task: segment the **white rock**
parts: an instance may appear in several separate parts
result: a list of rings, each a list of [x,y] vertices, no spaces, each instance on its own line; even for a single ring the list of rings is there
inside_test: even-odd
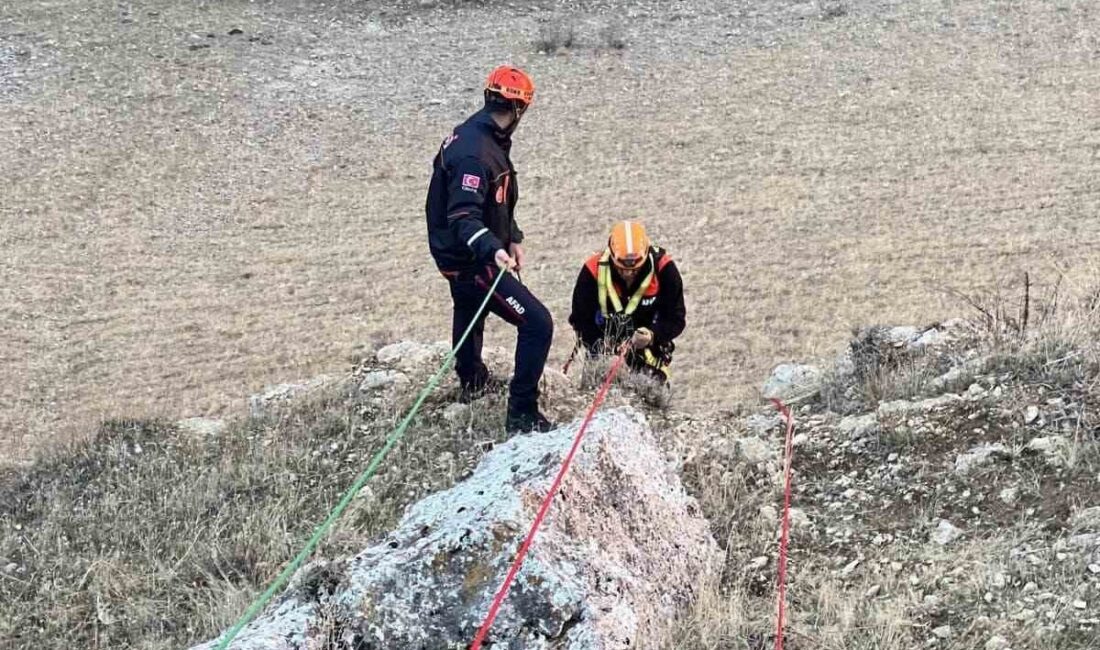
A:
[[[250,412],[254,417],[262,415],[271,404],[289,400],[305,394],[323,386],[331,382],[333,378],[323,375],[304,382],[294,383],[286,383],[268,387],[261,393],[250,396],[248,400]]]
[[[989,464],[994,461],[996,457],[1004,457],[1010,455],[1008,448],[1004,445],[1000,443],[978,445],[964,454],[957,455],[955,462],[955,470],[957,474],[965,475],[978,468]]]
[[[668,619],[689,604],[696,590],[720,568],[723,556],[699,511],[637,411],[614,408],[597,414],[561,490],[560,495],[495,622],[493,637],[522,648],[547,648],[545,635],[571,628],[555,646],[566,650],[634,648],[638,639],[653,638]],[[516,436],[486,453],[471,478],[410,506],[396,529],[352,558],[340,559],[334,581],[338,586],[322,608],[293,589],[249,625],[232,645],[235,650],[283,650],[321,646],[327,630],[338,629],[362,639],[383,639],[386,648],[464,647],[490,602],[576,434],[576,425],[548,433]],[[620,489],[632,498],[615,498]],[[214,641],[198,647],[212,650]]]
[[[882,591],[881,585],[877,584],[870,587],[864,594],[865,599],[871,599],[877,597]]]
[[[1083,600],[1077,599],[1079,600],[1074,600],[1072,604],[1074,608],[1082,610],[1087,609],[1087,602]]]
[[[953,631],[951,625],[945,625],[933,629],[932,632],[935,637],[942,639],[947,639],[953,637]]]
[[[921,332],[917,327],[911,326],[896,326],[888,329],[884,333],[884,342],[888,343],[896,347],[907,347],[921,336]]]
[[[931,536],[931,540],[938,544],[945,546],[957,540],[964,532],[946,520],[941,519],[938,523],[936,529]]]
[[[380,389],[396,385],[409,384],[409,379],[405,374],[395,370],[388,369],[371,371],[364,375],[359,387],[361,391],[366,392]]]
[[[1024,420],[1026,424],[1030,424],[1034,422],[1038,419],[1039,415],[1039,409],[1035,406],[1032,405],[1027,407]]]
[[[1042,455],[1047,464],[1053,467],[1064,467],[1068,465],[1071,453],[1071,445],[1068,439],[1061,436],[1046,436],[1032,439],[1026,446],[1026,450]]]
[[[762,388],[763,397],[767,399],[776,398],[787,401],[810,396],[817,393],[820,388],[823,374],[820,369],[815,366],[799,364],[781,364],[774,369]]]
[[[876,413],[880,416],[899,416],[932,411],[961,400],[961,396],[951,393],[915,402],[904,400],[889,401],[880,403]]]
[[[1097,547],[1100,547],[1100,534],[1096,533],[1087,533],[1069,536],[1068,542],[1079,549],[1089,549]]]
[[[381,363],[394,366],[405,371],[411,371],[429,363],[441,361],[450,351],[449,345],[443,342],[429,344],[407,341],[386,345],[375,353],[376,359]]]
[[[852,439],[856,439],[864,437],[876,431],[879,425],[876,413],[855,416],[847,416],[841,419],[837,424],[837,431]]]
[[[1001,489],[998,498],[1007,505],[1014,505],[1017,501],[1019,497],[1019,488],[1015,486]]]
[[[915,340],[910,343],[910,349],[921,349],[938,347],[950,341],[954,338],[947,333],[937,328],[931,328],[926,330]]]
[[[766,462],[775,459],[778,454],[778,450],[776,446],[758,438],[752,437],[737,438],[737,447],[739,455],[748,463],[755,464]]]
[[[767,565],[769,560],[767,556],[758,556],[749,561],[748,568],[750,571],[754,571],[762,569]]]
[[[1087,568],[1090,573],[1096,574],[1100,574],[1100,564],[1092,563],[1094,564],[1089,564]]]
[[[992,575],[991,582],[992,586],[998,589],[1004,589],[1007,585],[1007,578],[1004,573],[999,572]]]
[[[225,431],[227,425],[223,420],[211,418],[199,417],[194,417],[177,421],[176,426],[182,431],[194,435],[203,437],[219,435]]]
[[[765,414],[757,413],[749,416],[743,419],[746,428],[752,433],[759,437],[765,437],[776,433],[783,424],[783,419],[779,414],[775,413]]]
[[[984,646],[984,650],[1009,650],[1009,641],[1003,637],[996,635],[994,635],[987,640]]]
[[[762,523],[763,523],[769,527],[775,525],[778,520],[778,509],[770,505],[760,506],[759,515]]]

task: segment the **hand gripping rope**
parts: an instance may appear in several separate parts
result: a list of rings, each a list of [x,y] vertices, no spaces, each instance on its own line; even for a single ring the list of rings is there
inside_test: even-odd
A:
[[[488,613],[476,635],[469,650],[480,650],[507,594],[518,572],[540,526],[558,492],[561,483],[579,447],[587,428],[599,407],[603,402],[615,376],[625,361],[628,344],[624,344],[608,372],[574,439],[573,443],[539,509],[533,523],[522,544],[514,560],[504,581],[498,590],[492,602]]]
[[[790,408],[779,399],[773,398],[771,400],[786,422],[784,473],[785,477],[783,514],[782,515],[782,529],[779,550],[777,576],[778,588],[777,620],[775,650],[783,650],[784,642],[785,607],[786,581],[790,520],[794,420]]]
[[[263,608],[301,565],[308,558],[367,481],[373,476],[384,458],[404,435],[410,423],[430,393],[436,388],[453,361],[458,350],[463,344],[492,297],[505,273],[502,269],[490,287],[478,310],[458,342],[450,352],[437,372],[431,377],[408,413],[386,440],[383,446],[374,456],[366,468],[342,497],[323,522],[319,525],[306,545],[291,561],[275,579],[265,592],[253,602],[239,620],[222,638],[215,650],[226,650],[233,639]]]

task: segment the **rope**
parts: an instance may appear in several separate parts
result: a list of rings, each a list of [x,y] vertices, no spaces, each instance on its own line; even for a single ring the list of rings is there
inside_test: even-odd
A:
[[[542,503],[533,523],[516,556],[503,583],[498,590],[493,600],[488,613],[476,635],[470,650],[480,650],[482,645],[517,574],[540,526],[580,445],[584,434],[595,413],[604,400],[614,378],[624,362],[627,349],[625,344],[611,367],[575,437],[571,447]]]
[[[262,609],[310,555],[363,486],[375,473],[384,458],[403,436],[412,420],[430,393],[435,389],[478,320],[506,273],[501,270],[490,287],[476,314],[457,343],[452,349],[437,372],[432,376],[406,416],[387,438],[384,445],[374,456],[367,467],[345,493],[323,522],[319,525],[306,545],[291,561],[276,578],[264,593],[251,604],[244,614],[216,646],[216,650],[226,650],[233,639]]]
[[[770,399],[786,421],[786,431],[784,473],[785,477],[784,500],[782,519],[782,529],[779,549],[778,570],[778,594],[776,640],[775,645],[775,650],[783,650],[786,600],[786,587],[790,518],[791,487],[792,477],[793,443],[794,420],[789,407],[777,398]]]

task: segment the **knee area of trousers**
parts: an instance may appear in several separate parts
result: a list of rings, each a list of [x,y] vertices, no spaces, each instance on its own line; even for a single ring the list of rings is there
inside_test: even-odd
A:
[[[540,303],[535,307],[529,308],[525,315],[526,321],[525,326],[534,332],[541,334],[548,339],[552,338],[554,328],[552,316],[547,308]]]

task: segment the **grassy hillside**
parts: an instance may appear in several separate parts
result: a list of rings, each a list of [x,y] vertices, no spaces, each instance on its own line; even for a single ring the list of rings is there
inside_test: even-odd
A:
[[[1078,298],[1045,294],[1033,300],[1028,330],[1016,319],[959,328],[943,346],[921,351],[891,343],[883,328],[863,330],[816,397],[798,404],[790,602],[792,647],[900,650],[926,645],[958,649],[983,647],[998,635],[1018,650],[1084,650],[1100,643],[1100,351],[1100,308],[1094,295]],[[393,370],[368,361],[347,376],[290,401],[267,404],[254,416],[205,430],[164,421],[119,421],[106,424],[91,438],[0,478],[0,645],[14,648],[175,648],[212,637],[231,622],[300,546],[392,428],[429,369],[424,366],[387,385]],[[775,545],[780,489],[781,426],[750,401],[718,417],[679,412],[650,412],[651,424],[701,505],[727,558],[719,583],[701,586],[697,607],[670,625],[668,638],[645,640],[650,648],[767,648],[774,620]],[[467,410],[451,406],[456,388],[447,385],[431,399],[403,442],[319,551],[321,557],[347,556],[393,525],[405,505],[461,479],[500,435],[503,396],[490,396]],[[546,392],[553,414],[563,420],[580,411],[591,393],[579,387],[579,373],[575,385],[552,376]],[[612,395],[611,404],[635,402],[628,382]],[[943,520],[958,530],[958,539],[937,543]],[[325,589],[321,575],[297,588]],[[978,460],[971,457],[992,444],[1001,446]]]
[[[341,370],[362,344],[401,338],[436,340],[447,332],[449,298],[427,255],[421,214],[431,157],[451,125],[475,108],[485,72],[504,60],[528,67],[538,84],[538,101],[519,132],[515,152],[523,186],[519,218],[529,237],[531,267],[524,275],[560,323],[553,360],[563,362],[571,342],[564,326],[570,288],[580,264],[619,217],[641,218],[680,263],[688,286],[689,327],[675,360],[681,398],[697,411],[717,411],[746,396],[775,361],[813,357],[841,345],[848,326],[872,321],[929,322],[952,314],[941,287],[969,290],[1027,269],[1049,278],[1059,266],[1072,282],[1094,277],[1100,206],[1098,15],[1091,0],[1032,3],[974,0],[951,2],[721,0],[567,3],[310,1],[108,3],[76,0],[63,3],[8,2],[0,11],[0,363],[0,457],[17,460],[93,430],[97,421],[139,414],[168,418],[239,413],[239,397],[270,384]],[[490,338],[505,341],[504,327],[491,326]]]

